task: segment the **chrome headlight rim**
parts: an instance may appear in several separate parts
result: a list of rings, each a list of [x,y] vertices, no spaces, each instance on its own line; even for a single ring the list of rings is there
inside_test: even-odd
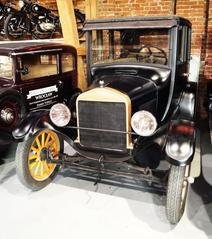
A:
[[[57,103],[53,105],[50,110],[49,115],[52,122],[52,123],[58,127],[63,127],[67,126],[71,119],[71,112],[70,110],[65,104],[61,103]]]
[[[156,130],[158,125],[157,122],[156,118],[154,116],[151,112],[145,110],[141,110],[133,114],[133,116],[131,118],[131,124],[132,128],[135,132],[137,134],[140,136],[146,137],[151,136],[155,133]],[[152,126],[151,130],[147,131],[142,130],[137,127],[136,126],[135,121],[137,124],[138,125],[142,118],[147,117],[150,123],[151,120],[151,126]]]

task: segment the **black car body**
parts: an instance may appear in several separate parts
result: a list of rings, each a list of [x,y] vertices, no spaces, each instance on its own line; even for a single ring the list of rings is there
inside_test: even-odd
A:
[[[52,107],[50,113],[42,112],[30,115],[14,133],[15,139],[26,140],[19,145],[17,153],[17,171],[20,179],[25,185],[34,190],[40,189],[50,182],[58,169],[56,165],[62,165],[70,163],[74,164],[88,160],[93,160],[99,163],[102,171],[106,163],[114,164],[118,162],[124,162],[144,176],[145,180],[153,181],[159,183],[166,182],[167,190],[167,199],[166,210],[168,219],[172,223],[177,223],[182,216],[186,199],[188,184],[193,179],[190,172],[195,151],[195,122],[196,84],[188,81],[188,72],[190,56],[191,28],[191,23],[186,19],[174,16],[168,17],[143,17],[120,19],[106,19],[89,21],[84,25],[87,36],[87,77],[89,85],[88,90],[73,98],[69,108],[59,104]],[[77,151],[77,155],[68,157],[62,153],[63,145],[60,139],[65,139]],[[162,180],[158,178],[159,164],[165,159],[169,162]],[[44,169],[44,162],[55,167],[51,170]],[[49,139],[55,143],[47,147]]]
[[[21,119],[30,111],[49,108],[54,104],[58,102],[68,102],[73,92],[73,88],[76,88],[77,70],[76,65],[77,61],[75,48],[74,47],[57,43],[33,42],[20,42],[18,43],[6,43],[0,44],[0,120],[1,142],[3,144],[11,140],[11,131],[19,124]]]

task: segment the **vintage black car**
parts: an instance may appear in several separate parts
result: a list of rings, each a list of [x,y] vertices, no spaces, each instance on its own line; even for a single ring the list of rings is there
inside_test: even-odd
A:
[[[87,79],[89,86],[86,91],[72,98],[69,107],[62,104],[55,104],[49,112],[39,111],[30,114],[13,133],[14,137],[22,142],[18,146],[16,155],[17,173],[22,183],[32,190],[39,190],[48,184],[56,176],[60,165],[79,165],[86,161],[95,161],[99,166],[96,171],[103,172],[106,164],[114,165],[122,163],[137,171],[147,181],[165,185],[167,193],[166,211],[168,220],[174,224],[179,221],[183,213],[186,200],[188,185],[194,179],[190,172],[193,166],[192,162],[195,151],[195,127],[196,83],[188,82],[188,74],[190,55],[191,29],[191,23],[186,19],[174,16],[168,17],[144,17],[116,19],[91,20],[84,25],[87,36]],[[63,153],[63,140],[67,140],[76,152],[73,156]],[[160,169],[163,161],[168,162],[165,169]],[[119,168],[116,175],[120,174],[121,169]]]
[[[76,88],[77,69],[76,68],[76,51],[73,47],[57,43],[31,42],[17,42],[15,43],[6,43],[0,44],[0,129],[1,135],[0,140],[0,144],[8,143],[12,139],[11,135],[11,131],[19,124],[21,119],[26,116],[29,111],[36,110],[43,108],[49,108],[57,102],[68,102],[73,92],[73,88]]]

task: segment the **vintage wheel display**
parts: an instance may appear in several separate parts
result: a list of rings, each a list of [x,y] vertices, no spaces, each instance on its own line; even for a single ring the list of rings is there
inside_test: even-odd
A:
[[[83,37],[84,33],[83,28],[85,20],[85,15],[79,11],[80,10],[75,9],[75,15],[76,19],[77,27],[79,38]]]
[[[11,132],[14,128],[16,128],[25,115],[26,113],[26,109],[24,103],[19,95],[12,90],[4,91],[0,92],[0,129],[7,132]]]
[[[189,172],[189,166],[176,166],[172,165],[170,169],[167,192],[166,211],[167,218],[171,224],[175,224],[178,223],[182,216],[184,212],[186,201],[188,190],[188,184],[189,184],[186,178],[188,176]]]
[[[27,140],[19,144],[16,153],[16,168],[17,174],[21,182],[27,187],[34,191],[41,189],[50,183],[56,176],[60,166],[49,162],[48,155],[54,159],[58,159],[58,154],[63,151],[63,142],[56,133],[47,129],[43,130],[39,130],[34,136],[32,136]]]
[[[26,29],[26,22],[24,20],[23,16],[20,14],[10,14],[6,19],[4,25],[4,31],[7,39],[12,40],[20,40],[24,37]]]

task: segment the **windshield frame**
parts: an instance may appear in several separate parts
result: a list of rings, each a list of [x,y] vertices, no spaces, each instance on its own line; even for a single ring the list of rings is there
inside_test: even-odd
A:
[[[170,57],[169,63],[167,66],[163,66],[163,67],[167,67],[173,70],[173,72],[175,72],[176,64],[176,60],[178,48],[177,44],[178,40],[178,25],[175,25],[171,27],[159,27],[162,29],[168,29],[170,35],[169,39],[170,43],[169,45],[170,51],[169,59]],[[89,86],[91,84],[93,80],[92,73],[92,68],[97,67],[98,67],[98,65],[93,65],[91,60],[92,56],[93,32],[94,31],[98,30],[98,28],[93,28],[89,29],[86,29],[86,53],[87,75],[87,82]],[[132,67],[136,65],[142,65],[140,64],[132,64],[131,63]],[[106,64],[100,64],[99,66],[104,65]],[[103,28],[107,30],[109,29],[107,28]],[[115,63],[111,64],[113,65],[117,64]],[[120,29],[124,29],[126,28],[122,28]],[[148,29],[148,27],[145,28]],[[122,63],[118,64],[121,65],[121,64]],[[145,65],[147,64],[142,64]]]
[[[171,52],[170,43],[171,36],[170,35],[170,30],[166,28],[161,28],[153,29],[147,28],[145,29],[107,29],[93,30],[91,33],[92,42],[91,40],[91,47],[90,62],[91,66],[96,65],[106,64],[125,63],[130,63],[142,65],[145,64],[170,65],[170,56]],[[164,44],[163,48],[160,44]]]

